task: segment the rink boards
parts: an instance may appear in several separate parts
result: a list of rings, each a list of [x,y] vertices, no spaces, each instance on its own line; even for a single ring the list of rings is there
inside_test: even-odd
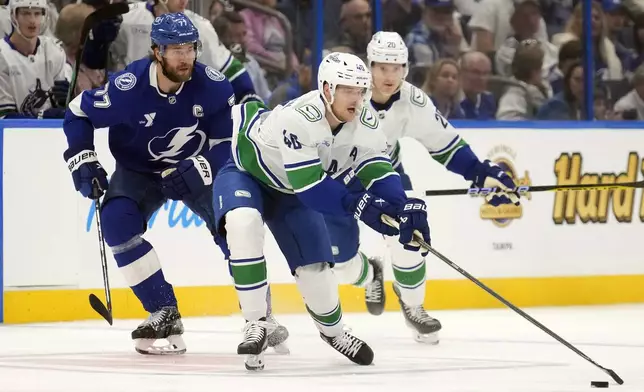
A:
[[[462,196],[426,197],[434,247],[520,306],[595,304],[644,302],[644,260],[641,244],[644,239],[644,197],[641,189],[560,193],[534,193],[522,199],[522,207],[489,208],[479,199]],[[0,140],[2,173],[0,280],[0,308],[4,308],[4,322],[10,323],[97,318],[86,300],[90,292],[103,298],[102,280],[92,203],[75,192],[71,177],[61,156],[67,144],[59,121],[2,121],[3,136]],[[488,158],[506,167],[520,184],[541,185],[643,181],[644,175],[644,123],[523,123],[471,122],[456,125],[481,159]],[[167,278],[176,289],[183,316],[222,315],[238,312],[237,302],[225,262],[202,221],[179,202],[167,202],[151,220],[146,238],[157,248]],[[500,306],[495,300],[435,258],[428,258],[427,306],[436,309],[485,308]],[[416,190],[462,188],[469,184],[431,160],[426,151],[413,140],[403,141],[403,162]],[[276,312],[301,312],[305,310],[286,263],[269,233],[265,250],[273,293],[273,306]],[[124,283],[112,258],[108,254],[115,318],[143,317],[144,311]],[[362,290],[341,286],[342,305],[345,311],[365,311]],[[107,147],[107,131],[96,131],[96,147],[99,159],[109,173],[115,165]],[[387,253],[379,237],[369,232],[362,239],[363,250],[369,254]],[[398,308],[390,289],[387,310]],[[386,280],[392,280],[392,272],[387,268]]]

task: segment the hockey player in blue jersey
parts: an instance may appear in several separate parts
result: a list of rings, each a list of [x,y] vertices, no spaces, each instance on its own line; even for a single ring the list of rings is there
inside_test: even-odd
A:
[[[181,354],[187,350],[181,336],[184,330],[172,285],[165,279],[158,256],[150,243],[143,238],[148,218],[169,199],[180,200],[204,220],[216,240],[211,188],[214,176],[230,156],[230,142],[232,129],[231,108],[235,102],[233,87],[220,72],[196,61],[200,50],[199,32],[183,13],[162,15],[153,21],[151,36],[153,57],[132,62],[122,71],[112,76],[102,88],[83,92],[70,103],[64,121],[64,130],[69,147],[64,153],[76,189],[85,197],[95,199],[105,194],[101,213],[104,236],[126,281],[150,315],[132,334],[137,352],[144,354]],[[109,127],[109,147],[116,161],[116,168],[109,182],[94,150],[94,129]],[[159,339],[166,339],[169,344],[158,346],[153,344]]]

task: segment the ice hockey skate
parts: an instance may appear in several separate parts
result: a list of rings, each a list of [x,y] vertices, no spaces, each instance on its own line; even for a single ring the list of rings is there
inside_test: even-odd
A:
[[[186,352],[186,346],[181,336],[184,332],[184,328],[177,307],[164,307],[153,313],[132,332],[131,336],[135,343],[135,349],[138,353],[148,355],[178,355]],[[166,345],[155,345],[156,341],[162,339],[168,340]]]
[[[381,315],[384,311],[386,296],[385,298],[383,264],[381,258],[369,258],[368,261],[373,269],[373,280],[365,286],[365,301],[368,312],[373,315]]]
[[[354,336],[348,331],[344,331],[341,335],[334,337],[329,337],[320,332],[320,335],[323,340],[337,351],[358,365],[369,365],[373,362],[374,354],[371,348],[367,344],[367,343]]]
[[[412,329],[414,338],[417,342],[435,345],[439,343],[438,331],[440,331],[442,327],[439,321],[429,316],[422,305],[416,306],[414,307],[408,306],[402,301],[399,289],[394,282],[393,287],[394,291],[397,296],[407,325]]]
[[[247,370],[255,371],[264,369],[264,353],[268,345],[267,342],[267,328],[268,324],[265,318],[261,318],[260,320],[254,321],[247,321],[243,331],[244,337],[242,342],[238,345],[237,354],[246,355],[245,362],[245,366]]]
[[[289,336],[287,328],[277,322],[277,321],[271,313],[266,320],[268,337],[267,338],[268,347],[272,347],[276,354],[290,354],[290,351],[286,342]]]

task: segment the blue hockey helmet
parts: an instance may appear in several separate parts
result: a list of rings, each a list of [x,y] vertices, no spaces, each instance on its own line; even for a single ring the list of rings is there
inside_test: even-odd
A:
[[[195,44],[197,49],[200,49],[199,33],[197,29],[190,19],[184,13],[168,13],[155,18],[151,30],[151,37],[152,45],[158,46],[162,51],[168,45],[172,45]]]

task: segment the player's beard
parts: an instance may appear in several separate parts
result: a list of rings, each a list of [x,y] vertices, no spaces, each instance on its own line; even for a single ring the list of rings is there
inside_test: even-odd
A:
[[[171,81],[175,83],[180,83],[188,81],[191,77],[192,73],[194,69],[194,63],[192,64],[187,63],[189,67],[188,72],[180,74],[176,71],[176,68],[171,68],[167,67],[165,60],[162,60],[161,64],[162,70],[163,75]],[[181,66],[185,66],[185,64],[181,64]]]

